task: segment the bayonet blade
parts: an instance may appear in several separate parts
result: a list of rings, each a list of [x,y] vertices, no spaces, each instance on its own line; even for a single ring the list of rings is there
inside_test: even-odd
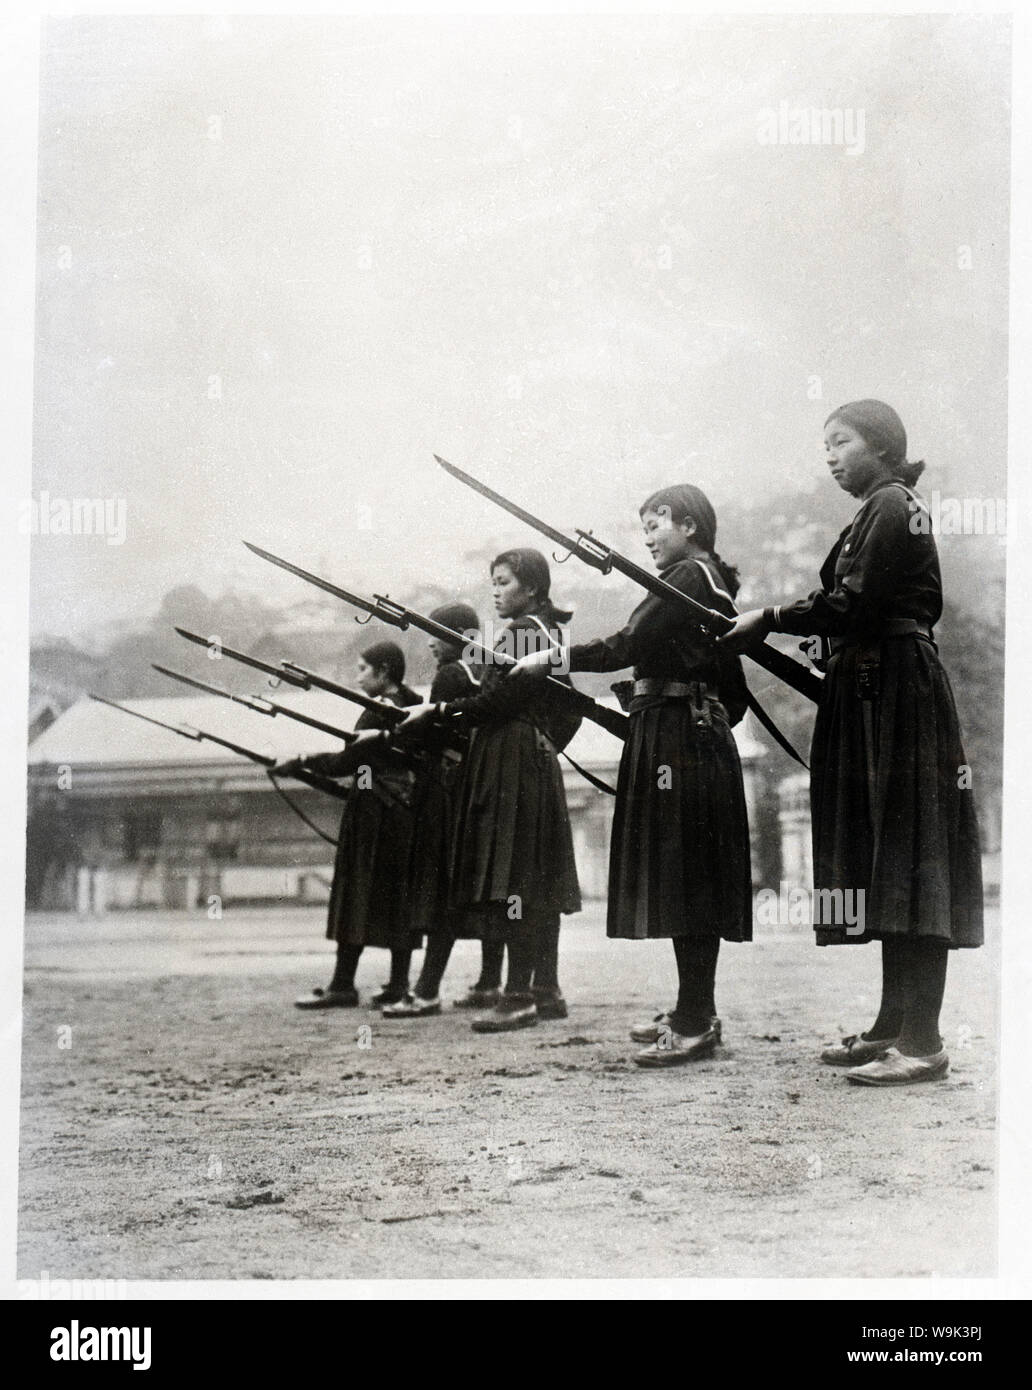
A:
[[[242,543],[254,554],[272,564],[310,583],[326,592],[363,610],[389,621],[377,608],[366,600],[301,567],[294,564],[252,543],[246,541]]]
[[[568,536],[497,492],[460,468],[434,453],[435,461],[447,472],[467,486],[526,524],[542,533],[571,553],[576,553],[587,563],[599,566],[598,557],[594,555],[578,541]]]
[[[303,689],[311,688],[308,681],[283,667],[269,663],[226,645],[217,639],[203,637],[182,627],[176,626],[175,631],[187,640],[209,650],[217,650],[220,654]]]
[[[87,697],[97,702],[103,703],[139,719],[198,742],[202,737],[201,733],[187,725],[174,725],[134,710],[109,698],[89,692]]]
[[[178,681],[226,699],[267,717],[280,715],[338,738],[347,743],[354,741],[355,733],[344,730],[306,714],[262,697],[239,695],[218,686],[172,670],[158,663],[151,663],[154,669]]]
[[[153,669],[177,681],[242,705],[253,710],[256,704],[254,697],[239,695],[219,686],[173,670],[158,663],[152,663]],[[259,713],[265,713],[269,710],[258,709]],[[268,706],[269,702],[263,700],[261,703]]]

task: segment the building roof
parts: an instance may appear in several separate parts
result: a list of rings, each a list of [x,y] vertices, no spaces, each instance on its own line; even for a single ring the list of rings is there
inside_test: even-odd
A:
[[[96,766],[130,766],[241,761],[239,756],[210,742],[188,739],[86,697],[73,705],[33,742],[29,750],[29,766],[62,763]],[[329,734],[306,727],[282,715],[262,717],[244,707],[215,696],[201,695],[119,700],[131,711],[168,723],[192,726],[277,758],[340,749],[340,741]],[[278,691],[271,696],[277,703],[346,729],[352,727],[359,709],[323,692]]]
[[[207,741],[188,739],[86,697],[68,709],[34,740],[27,753],[30,769],[64,764],[102,768],[208,764],[242,764],[240,756]],[[168,723],[192,726],[277,758],[339,749],[338,739],[280,715],[270,719],[216,696],[199,695],[122,700],[127,709]],[[284,707],[297,710],[344,729],[351,728],[360,711],[343,700],[324,692],[277,691],[271,698]],[[572,758],[586,766],[612,766],[619,760],[620,740],[586,719],[567,750]],[[734,732],[743,760],[764,756],[765,750],[754,738],[747,718]],[[614,708],[617,702],[609,697],[601,703]]]

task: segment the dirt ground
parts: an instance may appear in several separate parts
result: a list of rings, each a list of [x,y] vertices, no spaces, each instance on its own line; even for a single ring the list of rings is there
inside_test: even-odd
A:
[[[571,1018],[496,1038],[474,1035],[462,1011],[423,1021],[388,1022],[366,1009],[303,1014],[290,1005],[296,992],[328,981],[330,953],[319,912],[236,910],[215,922],[189,914],[31,917],[26,928],[19,1277],[144,1279],[991,1276],[995,1271],[997,953],[995,947],[954,956],[943,1022],[953,1068],[947,1082],[886,1092],[857,1087],[815,1059],[822,1042],[870,1023],[876,1006],[877,948],[816,950],[806,929],[724,948],[717,985],[726,1043],[715,1059],[655,1075],[634,1067],[627,1026],[672,1002],[673,960],[669,943],[608,942],[598,905],[564,926],[562,973]],[[476,943],[460,943],[445,983],[446,998],[462,992],[478,970]],[[358,984],[367,994],[385,978],[382,952],[364,956]]]

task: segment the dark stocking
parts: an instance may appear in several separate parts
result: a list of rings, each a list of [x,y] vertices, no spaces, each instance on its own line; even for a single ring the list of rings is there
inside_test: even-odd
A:
[[[505,947],[504,940],[485,940],[481,942],[482,960],[480,978],[472,988],[483,991],[495,990],[501,987]]]
[[[454,939],[449,933],[439,932],[430,935],[428,939],[421,972],[414,991],[417,997],[421,999],[432,1000],[438,997],[441,984],[454,944]]]
[[[898,1038],[903,1024],[904,1004],[904,958],[907,941],[901,937],[887,937],[882,940],[882,993],[879,1013],[874,1023],[862,1036],[866,1040],[882,1041]]]
[[[902,1026],[897,1047],[904,1056],[925,1057],[939,1052],[943,1044],[939,1029],[939,1019],[945,988],[949,949],[944,941],[927,937],[907,939],[904,944],[904,978],[905,1002]]]
[[[523,920],[505,943],[508,951],[508,974],[505,993],[524,995],[529,994],[536,961],[537,945],[537,934],[533,918]]]
[[[538,992],[557,995],[560,991],[558,975],[558,960],[560,925],[560,918],[558,913],[544,916],[538,924],[537,931],[537,949],[533,981],[534,990]]]
[[[391,963],[390,978],[388,988],[391,993],[397,993],[403,995],[408,992],[408,987],[412,950],[391,950]]]
[[[674,1032],[689,1037],[697,1036],[709,1030],[716,1012],[714,997],[715,978],[720,942],[719,936],[675,936],[673,943],[678,970],[679,986],[677,1005],[671,1017],[671,1026]]]
[[[337,956],[334,974],[329,987],[329,992],[345,992],[354,989],[356,971],[363,947],[341,942],[337,946]]]

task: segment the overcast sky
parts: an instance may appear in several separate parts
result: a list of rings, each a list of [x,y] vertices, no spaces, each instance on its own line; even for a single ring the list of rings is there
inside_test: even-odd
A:
[[[399,19],[81,18],[51,20],[43,47],[34,493],[125,500],[125,544],[94,537],[40,536],[33,544],[32,630],[73,636],[107,619],[147,614],[171,584],[234,585],[292,599],[300,590],[242,550],[244,536],[336,576],[397,590],[427,572],[446,580],[456,554],[505,529],[503,519],[433,467],[436,450],[564,523],[612,528],[657,484],[691,478],[720,501],[823,475],[819,443],[824,416],[840,401],[873,394],[897,405],[935,484],[955,495],[996,496],[1005,489],[1009,31],[1002,17],[895,17]],[[863,148],[761,143],[760,114],[783,103],[846,112],[854,135],[863,112]]]

